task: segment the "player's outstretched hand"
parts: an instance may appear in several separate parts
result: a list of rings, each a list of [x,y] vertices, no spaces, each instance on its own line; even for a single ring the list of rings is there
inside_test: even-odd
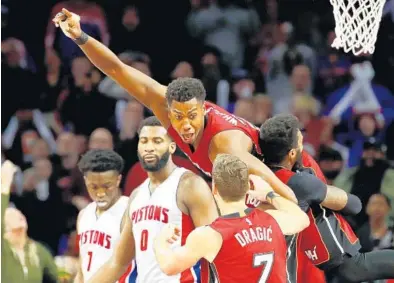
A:
[[[263,202],[266,202],[266,197],[269,192],[273,191],[272,187],[264,180],[260,177],[255,175],[249,175],[250,185],[250,189],[247,194],[251,197]]]
[[[60,27],[64,34],[68,37],[72,39],[76,39],[80,37],[82,33],[82,31],[80,25],[80,16],[67,10],[67,9],[63,8],[62,11],[57,14],[56,15],[52,20],[56,26],[56,27]]]
[[[11,161],[8,160],[4,162],[1,167],[1,192],[4,194],[9,194],[11,186],[13,181],[14,176],[15,172],[16,174],[17,168]]]
[[[162,240],[167,242],[170,244],[172,244],[177,241],[180,237],[180,228],[173,224],[166,224],[160,233],[158,237]]]

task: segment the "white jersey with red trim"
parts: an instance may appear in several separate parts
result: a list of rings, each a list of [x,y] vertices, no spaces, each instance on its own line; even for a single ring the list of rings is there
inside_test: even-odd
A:
[[[121,224],[122,218],[128,206],[128,197],[122,196],[116,203],[98,217],[97,218],[96,211],[97,206],[95,202],[90,203],[84,210],[78,224],[78,231],[80,255],[83,275],[85,282],[89,280],[100,268],[104,264],[108,261],[111,256],[116,245],[120,238],[121,230]],[[135,268],[135,264],[131,263],[126,272],[118,281],[120,283],[124,283],[135,282],[134,275],[132,272]]]
[[[142,184],[138,187],[138,191],[130,206],[129,215],[133,225],[132,230],[135,238],[136,262],[138,271],[137,280],[138,283],[184,283],[199,282],[199,265],[184,271],[180,274],[172,276],[168,276],[162,272],[158,264],[155,256],[153,247],[155,238],[167,223],[172,223],[179,226],[181,230],[181,239],[173,245],[174,247],[183,245],[187,237],[194,227],[191,217],[185,214],[178,208],[177,201],[177,192],[180,181],[182,177],[186,172],[191,172],[186,169],[177,167],[165,181],[156,188],[152,194],[149,188],[150,180],[149,178]]]

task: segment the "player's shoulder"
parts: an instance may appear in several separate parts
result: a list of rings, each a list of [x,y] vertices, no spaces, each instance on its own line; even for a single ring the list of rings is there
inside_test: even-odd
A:
[[[179,189],[184,190],[189,190],[195,188],[197,188],[203,186],[208,186],[204,179],[200,176],[189,170],[185,170],[185,171],[180,178],[179,185]]]

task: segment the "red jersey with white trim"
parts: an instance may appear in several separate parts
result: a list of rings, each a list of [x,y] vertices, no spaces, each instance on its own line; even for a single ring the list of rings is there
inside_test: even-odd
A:
[[[245,282],[286,283],[286,242],[283,234],[276,220],[269,214],[254,208],[248,215],[239,218],[239,214],[229,215],[218,219],[213,222],[210,227],[220,233],[223,239],[222,247],[210,266],[209,271],[202,269],[201,279],[203,283],[214,282],[237,283]]]
[[[211,177],[212,167],[213,166],[208,153],[211,140],[217,134],[224,131],[233,130],[239,130],[245,133],[251,139],[258,154],[261,154],[259,143],[259,129],[246,120],[231,114],[213,103],[206,101],[205,103],[206,119],[206,123],[200,143],[193,153],[188,144],[184,143],[179,135],[172,126],[169,127],[168,132],[178,146],[192,162],[195,166],[208,176]]]
[[[317,177],[309,173],[301,172],[296,173],[286,169],[280,169],[275,172],[279,179],[289,186],[294,192],[299,202],[300,207],[307,213],[310,219],[310,224],[306,229],[299,233],[298,240],[298,246],[306,255],[314,265],[325,271],[330,270],[342,264],[344,254],[355,255],[361,247],[357,237],[354,233],[348,222],[339,214],[323,207],[320,203],[324,200],[327,188]]]

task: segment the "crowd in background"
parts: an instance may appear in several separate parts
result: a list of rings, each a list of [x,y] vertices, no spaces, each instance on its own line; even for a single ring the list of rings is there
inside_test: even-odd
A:
[[[2,160],[9,159],[19,166],[10,200],[27,218],[29,236],[45,245],[59,261],[77,257],[75,226],[78,212],[89,203],[82,176],[76,166],[80,156],[89,149],[108,148],[116,150],[125,160],[122,188],[126,196],[148,176],[139,164],[137,155],[138,127],[143,118],[151,115],[150,111],[93,66],[74,43],[63,35],[50,21],[63,7],[80,15],[83,30],[109,47],[127,64],[165,84],[178,77],[195,77],[201,79],[207,91],[207,99],[258,126],[276,113],[292,113],[298,117],[303,127],[304,147],[319,163],[329,183],[359,196],[364,206],[363,212],[350,220],[358,234],[365,250],[380,248],[394,248],[394,230],[388,221],[394,214],[394,48],[394,0],[387,0],[374,54],[355,57],[330,47],[335,36],[334,29],[335,25],[329,1],[262,0],[258,1],[222,0],[158,1],[88,0],[44,1],[38,7],[35,1],[10,1],[2,0]],[[197,169],[179,152],[174,162],[198,173]]]

